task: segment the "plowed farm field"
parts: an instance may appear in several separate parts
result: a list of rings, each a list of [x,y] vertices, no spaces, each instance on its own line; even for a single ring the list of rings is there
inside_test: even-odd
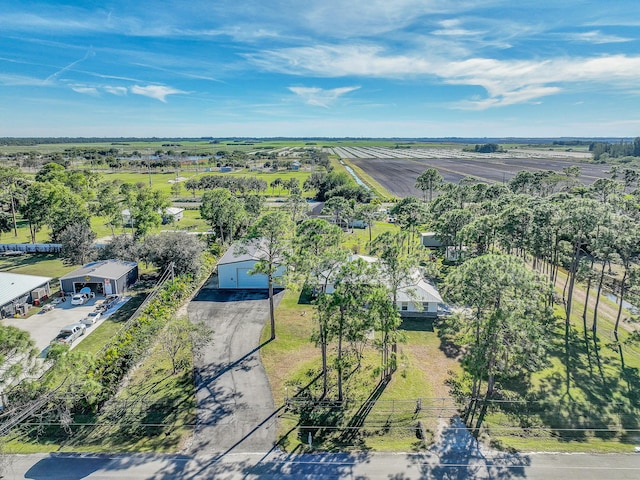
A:
[[[457,183],[465,177],[473,177],[480,181],[488,183],[498,183],[507,182],[520,171],[525,170],[533,172],[550,170],[561,173],[564,168],[576,165],[580,167],[581,173],[579,178],[580,182],[589,185],[599,178],[610,178],[608,165],[582,163],[582,159],[588,158],[586,154],[568,155],[572,152],[542,152],[524,153],[524,152],[483,155],[457,151],[440,151],[438,155],[426,151],[421,155],[417,152],[411,152],[412,157],[400,158],[403,153],[388,149],[394,156],[386,155],[384,149],[377,149],[377,157],[362,158],[343,151],[339,153],[342,158],[347,158],[373,178],[392,194],[399,197],[423,195],[414,185],[417,178],[427,168],[436,168],[447,182]]]

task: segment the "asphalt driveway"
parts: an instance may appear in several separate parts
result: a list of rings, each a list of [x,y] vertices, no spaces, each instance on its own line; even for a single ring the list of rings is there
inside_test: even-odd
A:
[[[213,288],[203,288],[189,305],[188,314],[192,322],[204,321],[214,331],[213,344],[208,347],[202,358],[196,361],[197,413],[197,425],[189,453],[202,454],[236,452],[266,452],[272,448],[276,439],[276,413],[268,380],[260,359],[260,334],[268,318],[268,296],[266,292],[247,290],[224,291]],[[279,293],[276,298],[277,302],[283,294]]]

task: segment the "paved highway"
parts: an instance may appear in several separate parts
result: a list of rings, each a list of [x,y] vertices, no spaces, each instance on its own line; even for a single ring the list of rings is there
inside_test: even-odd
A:
[[[393,454],[373,453],[289,455],[273,451],[267,455],[244,453],[208,457],[204,456],[120,455],[47,454],[5,456],[4,479],[62,480],[77,480],[84,479],[101,480],[148,479],[158,480],[181,479],[220,479],[224,480],[247,479],[281,479],[285,478],[327,480],[337,479],[382,480],[445,479],[449,480],[480,479],[505,480],[509,479],[548,480],[572,479],[589,480],[603,479],[614,480],[640,479],[640,454],[529,454],[484,456],[480,453],[462,453],[447,455],[446,462],[434,454]]]

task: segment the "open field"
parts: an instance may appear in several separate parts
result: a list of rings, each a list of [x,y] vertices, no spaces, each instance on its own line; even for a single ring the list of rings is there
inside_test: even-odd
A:
[[[528,158],[484,156],[477,155],[471,158],[450,157],[442,158],[350,158],[351,162],[363,170],[394,195],[401,197],[412,196],[421,196],[422,192],[415,188],[414,184],[418,176],[425,170],[429,168],[436,168],[447,182],[456,183],[466,177],[474,177],[479,180],[489,183],[507,182],[521,170],[536,171],[544,171],[551,170],[562,173],[562,169],[574,165],[579,166],[581,170],[580,181],[589,185],[599,178],[608,178],[609,165],[582,163],[578,161],[555,158]]]

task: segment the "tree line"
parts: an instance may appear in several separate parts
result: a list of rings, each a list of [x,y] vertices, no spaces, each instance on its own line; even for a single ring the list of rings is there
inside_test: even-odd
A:
[[[579,167],[571,167],[561,172],[520,172],[507,184],[485,184],[468,177],[457,184],[445,183],[434,168],[424,172],[415,183],[430,199],[434,190],[440,194],[427,204],[424,221],[436,234],[444,246],[460,253],[453,259],[464,262],[445,281],[448,299],[471,308],[471,324],[457,316],[451,324],[457,333],[454,337],[466,345],[465,365],[473,380],[472,394],[478,395],[477,385],[484,379],[487,383],[487,395],[491,395],[497,378],[509,378],[540,367],[545,331],[553,321],[548,309],[559,301],[564,308],[566,390],[574,383],[570,351],[571,321],[575,316],[582,319],[586,348],[598,349],[598,329],[602,306],[601,293],[607,288],[619,298],[613,328],[615,344],[622,357],[622,345],[619,335],[624,299],[637,304],[640,291],[638,260],[640,253],[640,195],[637,172],[632,169],[621,177],[619,169],[612,169],[610,178],[599,179],[589,186],[578,183]],[[586,285],[582,311],[574,312],[576,286],[580,281]],[[567,272],[561,299],[556,298],[549,286],[558,283],[560,268]],[[529,347],[526,359],[516,360],[525,345]],[[591,311],[588,305],[595,289],[595,308]],[[530,266],[536,274],[535,279],[524,274]],[[526,332],[529,339],[515,340]],[[513,320],[516,327],[508,327]]]

